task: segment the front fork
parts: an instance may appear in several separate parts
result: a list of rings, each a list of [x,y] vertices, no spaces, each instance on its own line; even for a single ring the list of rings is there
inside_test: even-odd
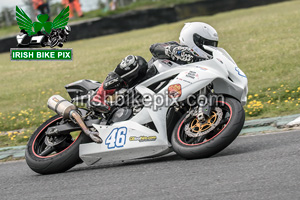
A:
[[[199,91],[199,96],[200,98],[198,104],[197,117],[199,121],[205,120],[205,116],[209,117],[211,114],[212,107],[215,105],[215,100],[214,95],[215,95],[211,84],[208,85],[208,86],[204,88]]]

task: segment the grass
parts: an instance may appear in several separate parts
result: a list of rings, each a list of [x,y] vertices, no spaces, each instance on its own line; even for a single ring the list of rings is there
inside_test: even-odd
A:
[[[0,38],[1,38],[12,35],[17,35],[20,31],[19,27],[16,25],[12,25],[14,26],[5,27],[1,27],[0,30]]]
[[[0,135],[0,147],[17,146],[22,145],[26,145],[29,138],[35,130],[36,128],[34,127],[32,127],[25,130],[26,129],[24,129],[16,131],[9,131],[5,134],[1,132]]]
[[[47,99],[54,94],[59,94],[66,98],[68,98],[63,86],[71,82],[82,79],[92,79],[102,81],[110,71],[114,69],[121,59],[130,54],[141,55],[148,60],[152,57],[148,48],[152,43],[178,40],[179,33],[185,21],[204,21],[215,27],[219,34],[220,46],[227,50],[247,76],[249,81],[249,104],[245,108],[247,112],[247,119],[269,117],[299,113],[300,92],[299,88],[300,66],[300,42],[299,38],[300,32],[300,1],[289,1],[282,3],[274,4],[266,6],[237,10],[206,17],[198,17],[174,23],[112,35],[66,43],[64,47],[74,49],[74,60],[70,62],[11,62],[8,53],[0,54],[0,114],[0,131],[13,130],[24,128],[36,127],[54,113],[46,108]],[[17,135],[12,141],[22,137]],[[0,147],[4,145],[0,138]]]

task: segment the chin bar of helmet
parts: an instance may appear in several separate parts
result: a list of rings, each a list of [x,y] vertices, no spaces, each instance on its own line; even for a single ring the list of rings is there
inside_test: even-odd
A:
[[[50,97],[48,101],[48,107],[55,112],[60,115],[64,117],[62,118],[67,118],[75,120],[85,134],[91,138],[94,142],[98,143],[102,143],[102,140],[99,135],[98,132],[94,132],[90,130],[89,129],[84,122],[81,117],[78,111],[76,106],[59,95],[55,95],[51,97]]]

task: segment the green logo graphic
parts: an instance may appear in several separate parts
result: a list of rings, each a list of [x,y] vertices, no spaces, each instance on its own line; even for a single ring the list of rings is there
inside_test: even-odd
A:
[[[48,18],[50,17],[46,14],[41,14],[37,16],[38,22],[33,22],[23,10],[17,6],[16,7],[16,19],[19,26],[20,30],[25,30],[29,36],[36,34],[40,31],[43,33],[47,33],[50,34],[53,28],[54,29],[64,29],[68,22],[69,18],[69,6],[61,11],[59,15],[52,21],[54,22],[47,22]]]
[[[16,19],[18,24],[21,31],[16,37],[17,41],[17,48],[11,48],[10,51],[11,57],[11,61],[31,61],[33,60],[38,61],[42,60],[51,61],[72,61],[73,57],[73,53],[72,49],[39,49],[42,47],[63,47],[64,43],[67,42],[69,35],[71,31],[71,27],[67,25],[69,18],[69,7],[62,10],[56,18],[52,22],[48,21],[49,17],[47,14],[41,14],[37,16],[38,21],[34,22],[30,19],[28,15],[20,8],[16,5]]]

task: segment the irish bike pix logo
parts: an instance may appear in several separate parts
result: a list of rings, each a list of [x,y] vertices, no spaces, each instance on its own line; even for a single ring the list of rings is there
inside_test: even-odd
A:
[[[32,60],[36,61],[40,60],[63,61],[72,61],[73,57],[72,49],[62,49],[64,43],[67,42],[71,30],[70,26],[67,25],[69,20],[69,7],[67,7],[61,11],[57,17],[52,22],[48,21],[49,17],[47,14],[41,14],[37,16],[37,22],[33,22],[27,14],[20,8],[16,5],[16,19],[18,26],[19,24],[20,32],[16,37],[17,41],[17,48],[11,48],[10,51],[11,61],[28,61]]]

